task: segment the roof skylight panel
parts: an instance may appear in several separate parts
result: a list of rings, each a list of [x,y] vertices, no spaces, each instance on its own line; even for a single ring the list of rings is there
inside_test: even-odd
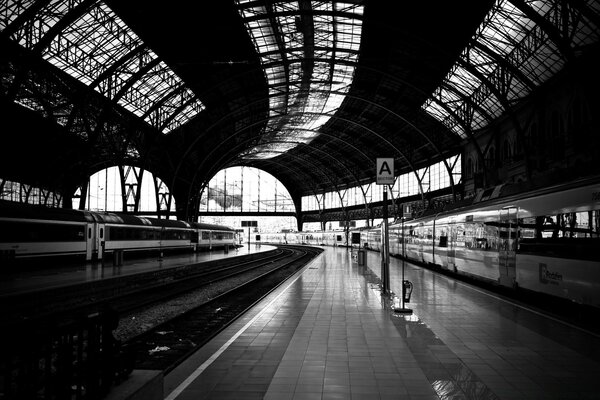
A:
[[[33,35],[31,42],[26,41],[24,36],[20,42],[21,45],[27,48],[32,48],[37,42],[37,40],[42,38],[48,31],[50,29],[74,7],[83,2],[85,0],[77,0],[67,3],[62,0],[54,0],[51,1],[39,11],[35,17],[28,23],[36,27],[36,35]]]
[[[449,115],[448,111],[444,108],[437,102],[432,100],[433,99],[428,99],[425,104],[425,108],[427,112],[431,115],[437,117],[435,118],[441,121],[449,117]]]
[[[481,84],[481,82],[478,78],[473,75],[463,67],[459,65],[455,65],[455,66],[447,78],[447,83],[453,86],[458,91],[468,96],[472,94]]]
[[[476,47],[469,48],[469,49],[461,54],[461,58],[475,67],[479,71],[485,75],[491,74],[497,69],[497,65],[495,61],[489,54],[482,51]]]
[[[4,30],[7,27],[16,19],[26,10],[38,0],[9,1],[3,0],[0,4],[0,31]]]
[[[187,89],[185,95],[181,98],[188,98],[188,104],[184,105],[184,108],[179,111],[181,112],[174,113],[182,107],[178,106],[172,115],[173,116],[164,127],[164,131],[170,131],[177,128],[194,116],[203,110],[197,101],[193,101],[194,94],[189,92]]]
[[[480,32],[478,38],[481,41],[501,55],[506,55],[513,51],[516,45],[522,40],[525,35],[524,27],[519,24],[515,23],[515,21],[508,19],[506,14],[501,17],[503,18],[494,18],[490,19]],[[497,13],[495,16],[499,17],[501,13]]]
[[[444,125],[451,130],[456,133],[462,138],[467,138],[463,128],[453,116],[445,109],[438,103],[430,99],[426,102],[425,109],[428,113],[440,121]]]
[[[137,37],[129,32],[120,20],[112,20],[110,10],[100,2],[96,7],[92,8],[89,13],[84,15],[64,30],[44,52],[44,57],[53,64],[69,73],[88,85],[92,82],[110,66],[133,48],[141,43]],[[112,23],[106,24],[107,17],[111,19]]]
[[[581,13],[567,12],[569,34],[568,35],[570,40],[575,48],[583,46],[597,42],[600,37],[600,32],[599,28],[594,22],[589,19],[587,14],[582,12]],[[571,6],[567,3],[557,2],[551,2],[547,3],[543,1],[528,3],[537,10],[536,11],[551,23],[556,26],[562,26],[564,23],[564,13],[563,9]],[[600,3],[596,0],[588,0],[583,2],[582,6],[596,12],[596,14],[600,14]]]
[[[264,131],[270,134],[274,133],[270,127],[274,124],[280,127],[277,134],[278,139],[287,135],[293,136],[297,130],[314,132],[309,134],[303,132],[302,137],[306,139],[318,135],[317,130],[331,117],[327,114],[338,108],[342,101],[338,96],[329,93],[335,81],[338,90],[347,90],[354,70],[342,69],[342,73],[336,71],[335,67],[341,53],[344,60],[349,60],[348,51],[341,51],[347,47],[359,49],[356,43],[360,43],[360,29],[352,28],[352,32],[357,32],[358,40],[350,35],[344,38],[349,44],[335,42],[338,26],[336,18],[328,13],[334,11],[334,4],[339,9],[357,10],[355,5],[345,3],[341,5],[331,2],[312,2],[313,11],[312,18],[313,33],[311,46],[312,54],[308,56],[313,60],[313,68],[307,69],[302,66],[306,61],[306,51],[304,33],[298,30],[297,22],[299,9],[298,1],[285,2],[281,1],[272,4],[272,19],[266,18],[267,10],[253,8],[252,12],[241,7],[249,2],[238,0],[241,15],[246,19],[246,25],[260,55],[270,89],[270,107],[272,116],[275,100],[281,100],[284,96],[273,96],[275,88],[267,67],[268,63],[286,62],[286,81],[288,93],[286,105],[278,102],[276,106],[296,115],[304,113],[304,118],[288,115],[288,121],[270,121]],[[270,23],[274,20],[276,25],[270,28],[273,37],[278,32],[279,59],[268,58],[261,54],[262,48],[255,32],[258,20]],[[255,148],[249,154],[258,156]],[[311,18],[309,14],[303,14],[301,18]],[[264,153],[259,157],[267,157]],[[264,135],[265,141],[270,140]],[[342,18],[348,21],[352,18]],[[252,19],[248,21],[250,14]],[[352,60],[357,61],[355,56]]]
[[[435,97],[436,97],[449,108],[456,108],[458,104],[462,103],[462,99],[455,91],[446,89],[442,87],[437,91]]]
[[[142,45],[141,40],[103,2],[98,2],[52,39],[51,43],[42,50],[42,56],[49,62],[73,76],[85,84],[89,85],[102,75],[105,71],[132,51]],[[163,64],[161,74],[155,75],[156,71],[151,71],[132,86],[143,91],[139,93],[131,93],[131,89],[123,96],[116,99],[120,105],[139,116],[163,97],[169,86],[174,87],[182,85],[181,79]],[[41,8],[34,17],[16,29],[12,37],[24,47],[33,48],[58,21],[83,2],[83,0],[51,0],[48,4]],[[114,76],[110,76],[103,82],[98,82],[94,89],[112,100],[140,69],[156,58],[154,53],[147,51],[137,58],[127,61],[117,68]],[[177,119],[172,112],[183,112],[182,117],[191,118],[190,110],[201,110],[205,107],[196,98],[188,109],[182,106],[172,107],[170,112],[163,110],[166,119],[173,120]],[[31,27],[35,27],[36,35],[24,35]],[[0,24],[5,23],[14,19],[0,19]],[[22,13],[26,7],[12,9]],[[21,3],[29,6],[34,3]]]
[[[561,69],[564,62],[554,42],[550,40],[541,41],[537,38],[546,34],[537,25],[520,10],[508,1],[498,0],[476,33],[475,39],[518,69],[533,82],[540,84]],[[492,58],[484,52],[475,48],[467,48],[461,55],[462,60],[472,65],[493,84],[497,83],[503,87],[507,100],[513,101],[523,97],[530,91],[529,86],[519,80],[517,75],[513,75],[508,85],[503,83],[499,74],[500,68]],[[454,67],[444,79],[445,84],[470,96],[482,107],[487,109],[490,115],[497,116],[502,112],[502,106],[490,89],[466,72]],[[551,1],[526,2],[543,16],[552,10]],[[433,95],[445,102],[456,102],[455,96],[442,90]],[[476,128],[481,126],[486,118],[473,116],[471,120]],[[423,108],[433,111],[431,104],[426,102]],[[533,34],[536,39],[531,40]],[[439,117],[437,112],[433,116]]]

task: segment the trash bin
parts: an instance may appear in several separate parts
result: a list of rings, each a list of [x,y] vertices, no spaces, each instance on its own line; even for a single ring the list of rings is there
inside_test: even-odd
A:
[[[365,251],[361,249],[359,249],[358,252],[358,265],[363,266],[361,265],[365,265]]]
[[[409,281],[404,279],[402,287],[402,292],[404,303],[409,303],[410,301],[411,295],[413,288],[413,284]]]

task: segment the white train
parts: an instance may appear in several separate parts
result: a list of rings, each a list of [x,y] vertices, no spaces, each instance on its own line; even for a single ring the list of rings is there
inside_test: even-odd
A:
[[[389,229],[389,251],[391,255],[404,256],[410,260],[427,264],[510,288],[521,288],[570,300],[600,308],[600,178],[594,178],[502,198],[483,201],[473,205],[442,212],[432,215],[390,224]],[[351,235],[360,236],[360,246],[377,251],[381,249],[381,227],[350,231]],[[285,234],[289,243],[296,240],[306,243],[311,243],[301,237],[309,234],[298,232],[299,239],[290,238],[290,233]],[[309,233],[314,237],[324,237],[327,233]]]
[[[234,229],[223,226],[199,223],[141,217],[123,214],[50,208],[3,201],[0,201],[0,251],[3,259],[21,259],[51,256],[81,256],[88,260],[103,258],[106,254],[118,251],[137,251],[183,249],[193,250],[232,247],[237,245],[237,234]]]
[[[345,233],[340,231],[331,231],[327,232],[293,232],[271,233],[261,234],[261,241],[274,244],[299,244],[323,246],[342,246],[346,244]]]

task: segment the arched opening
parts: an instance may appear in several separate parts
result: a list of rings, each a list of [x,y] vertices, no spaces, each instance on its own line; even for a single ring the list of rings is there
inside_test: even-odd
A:
[[[77,208],[95,211],[120,212],[136,212],[140,214],[147,212],[149,216],[157,216],[159,211],[165,212],[168,208],[175,215],[175,200],[170,198],[169,190],[164,183],[150,172],[137,167],[129,166],[118,167],[114,166],[97,172],[88,178],[87,190],[78,189],[72,199],[73,208]],[[81,199],[83,193],[86,195]]]
[[[213,223],[235,227],[241,227],[242,221],[250,220],[259,222],[256,232],[266,231],[275,232],[287,229],[296,231],[297,227],[296,216],[280,215],[284,213],[295,213],[296,211],[291,195],[285,186],[272,175],[259,169],[248,167],[231,167],[218,172],[203,189],[201,194],[199,212],[201,222]],[[271,216],[263,214],[273,214]]]

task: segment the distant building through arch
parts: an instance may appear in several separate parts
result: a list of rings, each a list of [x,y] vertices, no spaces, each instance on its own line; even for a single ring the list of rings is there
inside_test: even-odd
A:
[[[259,169],[248,167],[232,167],[220,171],[212,178],[206,187],[202,190],[199,209],[200,213],[200,222],[214,223],[239,228],[242,220],[254,220],[258,221],[257,231],[279,231],[283,229],[297,230],[296,216],[265,216],[246,216],[242,214],[275,213],[295,213],[296,211],[294,203],[290,194],[283,184],[270,174]]]

